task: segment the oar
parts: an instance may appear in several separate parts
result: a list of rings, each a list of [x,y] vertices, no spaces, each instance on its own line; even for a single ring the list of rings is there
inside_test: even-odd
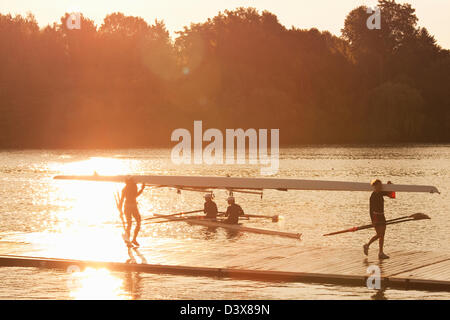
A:
[[[412,219],[419,220],[426,219],[430,219],[430,217],[422,213],[416,213],[414,214],[409,216],[405,216],[397,218],[386,220],[387,225],[388,223],[400,220],[414,218]]]
[[[124,231],[126,232],[126,228],[124,219],[123,218],[122,208],[120,206],[120,197],[118,193],[115,193],[114,196],[116,204],[116,206],[119,212],[120,216],[120,217]]]
[[[166,215],[161,215],[148,218],[142,220],[150,220],[164,218],[177,216],[182,215],[194,213],[203,212],[204,209],[199,209],[201,210],[197,210],[182,212]]]
[[[203,220],[207,221],[212,219],[205,216],[192,216],[184,218],[178,218],[174,217],[171,215],[159,215],[158,217],[163,219],[165,220],[159,221],[154,221],[150,223],[156,224],[160,223],[173,222],[191,220]],[[249,220],[249,218],[247,217],[242,218],[245,220]],[[218,219],[217,222],[222,222],[219,220]],[[212,220],[212,221],[216,221],[216,220]]]
[[[427,219],[431,219],[428,215],[421,213],[416,213],[409,216],[402,217],[389,220],[388,220],[384,223],[371,224],[369,225],[358,226],[351,228],[339,231],[326,234],[322,236],[327,236],[339,234],[343,233],[359,231],[359,230],[368,229],[373,227],[377,225],[386,225],[400,223],[410,221],[420,220]]]
[[[279,220],[279,215],[269,216],[263,215],[245,214],[242,216],[239,217],[256,218],[264,218],[271,219],[273,223],[274,222],[278,222]],[[224,212],[219,212],[221,215],[222,216],[226,213]]]
[[[427,216],[425,217],[417,218],[413,218],[405,219],[397,221],[393,221],[385,223],[385,225],[388,225],[400,223],[409,221],[413,221],[427,219],[431,219],[431,218]],[[381,225],[383,225],[382,223]]]
[[[398,222],[393,222],[396,221],[405,219],[409,219],[404,221],[415,220],[431,219],[429,216],[423,213],[415,213],[409,216],[405,216],[397,218],[386,220],[386,224],[393,224]]]
[[[209,220],[204,218],[206,217],[204,216],[190,216],[192,217],[180,218],[172,218],[170,217],[164,220],[160,221],[153,221],[149,223],[155,224],[171,222],[177,222],[189,220]],[[162,218],[164,218],[163,216]]]
[[[249,216],[244,214],[244,215],[239,216],[239,220],[243,219],[244,220],[250,220]],[[220,213],[216,216],[219,217],[226,217],[225,214],[227,213],[223,212],[217,212]]]
[[[244,217],[257,218],[265,218],[273,220],[271,221],[274,222],[278,222],[279,220],[279,215],[270,216],[262,215],[246,214],[244,214]]]
[[[127,233],[126,226],[123,216],[123,212],[121,207],[120,204],[120,197],[119,193],[116,192],[114,195],[115,200],[117,209],[118,209],[120,216],[124,233],[122,234],[122,238],[129,248],[131,245],[131,244],[129,240],[129,234]]]

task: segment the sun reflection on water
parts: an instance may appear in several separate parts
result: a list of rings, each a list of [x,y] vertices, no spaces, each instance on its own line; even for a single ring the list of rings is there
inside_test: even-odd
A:
[[[102,269],[86,268],[84,271],[71,273],[69,276],[68,285],[70,292],[70,297],[74,299],[129,299],[130,297],[128,293],[124,289],[124,281],[114,276],[106,269]]]
[[[139,161],[135,160],[100,157],[90,157],[89,159],[85,160],[60,164],[57,164],[57,167],[52,168],[65,174],[76,175],[87,175],[92,174],[96,172],[101,175],[115,175],[132,173],[139,165]]]
[[[125,262],[129,257],[121,236],[123,231],[114,199],[114,194],[120,191],[123,185],[112,183],[77,181],[55,181],[52,200],[59,210],[52,212],[52,223],[46,225],[46,231],[34,235],[33,239],[26,239],[34,244],[34,248],[45,256],[80,260],[103,261],[116,261]],[[71,298],[78,299],[130,299],[129,282],[115,276],[106,269],[87,268],[83,271],[70,273],[67,283]],[[90,175],[96,173],[102,175],[122,175],[139,172],[139,166],[131,160],[96,157],[81,161],[59,164],[53,169],[61,174],[70,175]],[[28,236],[33,237],[33,233]]]
[[[46,234],[41,237],[40,242],[45,242],[47,247],[46,254],[57,257],[69,257],[75,259],[116,260],[123,257],[123,251],[117,249],[123,247],[123,242],[121,237],[122,229],[119,218],[119,214],[114,201],[114,194],[119,191],[122,186],[118,184],[112,183],[77,181],[55,181],[55,190],[52,192],[55,196],[54,202],[60,210],[51,214],[57,217],[56,222],[46,230]],[[93,157],[86,160],[62,164],[55,169],[62,174],[92,174],[96,172],[103,175],[113,175],[126,174],[133,169],[133,165],[127,161],[121,159]]]

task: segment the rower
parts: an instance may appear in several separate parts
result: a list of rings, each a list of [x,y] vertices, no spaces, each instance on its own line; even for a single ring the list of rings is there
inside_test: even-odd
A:
[[[226,218],[227,216],[228,218],[225,222],[225,223],[232,224],[238,224],[239,220],[239,216],[243,216],[244,212],[240,205],[239,205],[235,203],[235,199],[233,196],[229,196],[227,200],[227,201],[229,205],[225,214]]]
[[[383,250],[385,233],[386,227],[386,221],[384,213],[384,195],[395,199],[395,192],[390,192],[382,191],[382,182],[377,179],[371,182],[371,184],[375,190],[371,195],[370,200],[370,216],[372,223],[375,227],[376,235],[372,237],[368,243],[363,246],[364,254],[368,255],[369,246],[378,239],[379,241],[379,259],[387,259],[390,257],[385,254]],[[392,184],[389,180],[386,184]]]
[[[126,231],[125,235],[127,243],[130,247],[132,243],[136,246],[140,246],[136,239],[140,230],[141,224],[141,217],[139,212],[136,198],[141,195],[145,187],[145,184],[142,185],[139,191],[136,184],[131,176],[130,178],[127,178],[125,182],[126,184],[122,191],[119,206],[121,214],[124,213],[126,218]],[[129,239],[132,226],[132,216],[136,221],[136,225],[132,242],[130,245]],[[124,208],[123,212],[121,209],[123,204],[125,200]]]
[[[218,213],[218,209],[216,204],[212,199],[212,194],[208,193],[204,195],[205,200],[204,207],[204,212],[206,215],[205,217],[208,219],[216,219]]]

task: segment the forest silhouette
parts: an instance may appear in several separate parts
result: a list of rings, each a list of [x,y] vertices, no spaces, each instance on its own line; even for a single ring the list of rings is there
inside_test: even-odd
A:
[[[368,29],[366,22],[369,16],[364,6],[356,8],[348,14],[340,37],[314,29],[305,30],[281,25],[274,14],[252,8],[241,8],[223,12],[205,22],[193,24],[176,33],[176,38],[172,39],[163,22],[157,20],[151,25],[141,18],[115,13],[106,16],[102,25],[96,26],[93,21],[81,15],[80,29],[69,29],[66,23],[69,13],[51,26],[40,29],[33,15],[23,16],[0,15],[0,148],[116,148],[169,146],[171,132],[177,128],[192,129],[194,120],[202,120],[205,128],[279,128],[281,145],[354,143],[450,142],[450,51],[440,47],[426,29],[418,26],[415,11],[409,4],[400,4],[390,0],[380,0],[381,29]]]

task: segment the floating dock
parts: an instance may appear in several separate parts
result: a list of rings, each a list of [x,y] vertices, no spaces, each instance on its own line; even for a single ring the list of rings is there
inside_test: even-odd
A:
[[[109,262],[65,259],[44,257],[0,255],[0,267],[26,267],[56,269],[68,269],[75,266],[82,270],[87,267],[96,268],[105,268],[112,271],[168,274],[268,281],[298,282],[345,285],[367,287],[367,280],[371,275],[367,268],[375,266],[379,268],[382,288],[389,288],[438,291],[450,291],[450,254],[421,251],[398,251],[390,252],[390,259],[379,261],[375,250],[367,257],[363,255],[362,250],[350,249],[293,247],[273,246],[263,246],[250,252],[245,252],[245,257],[225,254],[216,255],[205,252],[201,254],[184,254],[178,264],[143,263],[130,263],[113,261]],[[138,255],[154,262],[151,252],[145,255],[138,251]]]

